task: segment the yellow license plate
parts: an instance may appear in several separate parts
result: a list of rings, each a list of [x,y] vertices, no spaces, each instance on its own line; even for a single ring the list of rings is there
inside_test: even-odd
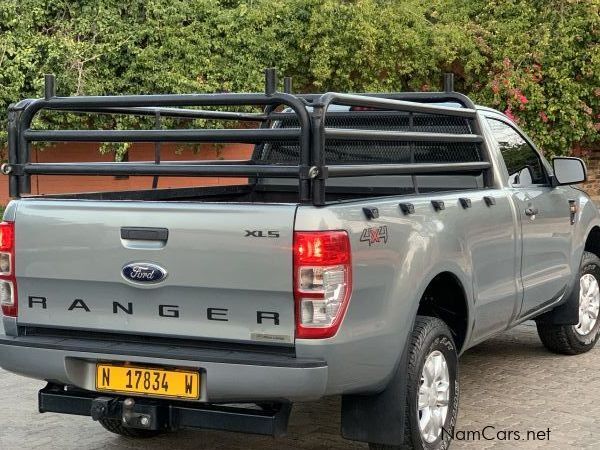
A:
[[[98,364],[96,372],[96,390],[120,393],[129,393],[153,396],[192,399],[200,399],[200,376],[198,372],[179,370],[168,370],[130,366],[120,366],[105,364]]]

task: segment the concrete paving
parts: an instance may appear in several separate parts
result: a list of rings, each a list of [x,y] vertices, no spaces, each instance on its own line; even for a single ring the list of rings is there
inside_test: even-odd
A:
[[[452,445],[452,449],[533,449],[537,448],[574,449],[600,449],[600,346],[585,355],[567,357],[549,353],[540,344],[534,326],[526,324],[469,350],[461,359],[461,387],[460,413],[457,429],[457,439]],[[184,431],[143,441],[114,436],[89,418],[54,414],[38,414],[37,409],[37,392],[44,383],[14,375],[0,370],[0,449],[112,449],[142,449],[146,450],[171,449],[262,449],[338,449],[367,448],[365,444],[346,441],[339,436],[340,398],[331,398],[319,402],[294,405],[287,437],[275,439],[268,437],[209,431]]]

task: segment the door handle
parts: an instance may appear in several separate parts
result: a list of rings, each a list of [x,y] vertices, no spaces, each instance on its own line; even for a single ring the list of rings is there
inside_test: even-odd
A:
[[[530,207],[525,209],[525,214],[528,216],[533,216],[537,215],[539,211],[538,209],[533,207]]]

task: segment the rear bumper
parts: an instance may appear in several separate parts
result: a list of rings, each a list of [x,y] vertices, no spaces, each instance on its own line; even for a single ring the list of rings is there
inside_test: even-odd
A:
[[[151,366],[187,368],[200,371],[202,382],[201,402],[215,402],[302,401],[320,399],[326,392],[328,368],[323,360],[298,358],[289,354],[277,354],[254,351],[229,350],[221,348],[186,348],[173,346],[45,336],[0,336],[0,366],[9,371],[29,377],[77,387],[91,391],[95,391],[95,365],[102,361],[126,362]]]

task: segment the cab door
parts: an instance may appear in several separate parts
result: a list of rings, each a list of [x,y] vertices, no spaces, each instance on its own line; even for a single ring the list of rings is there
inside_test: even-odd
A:
[[[560,299],[565,293],[573,276],[570,263],[573,229],[570,218],[568,190],[560,187],[552,187],[541,157],[535,149],[519,131],[506,119],[496,116],[486,118],[497,142],[508,171],[510,189],[520,217],[522,242],[521,277],[523,288],[523,297],[520,312],[517,317],[524,317],[544,306]]]

